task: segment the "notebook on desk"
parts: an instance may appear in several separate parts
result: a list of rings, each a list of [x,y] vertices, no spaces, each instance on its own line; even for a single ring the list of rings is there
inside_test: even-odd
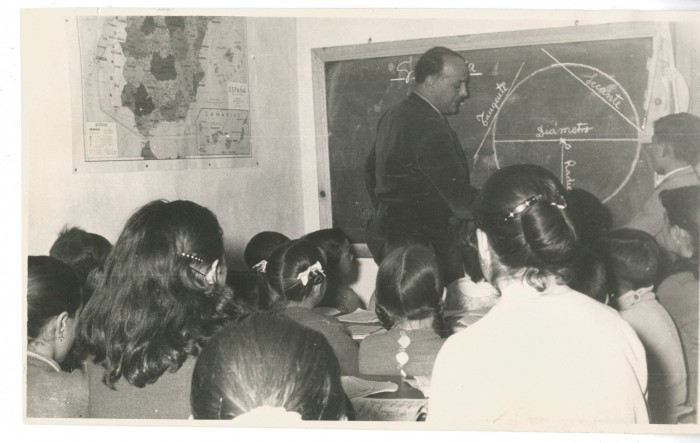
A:
[[[362,340],[368,336],[373,334],[378,333],[384,330],[382,326],[378,325],[370,325],[350,324],[346,325],[346,326],[354,340]]]
[[[372,324],[379,324],[379,321],[375,313],[370,311],[358,308],[357,310],[351,313],[336,317],[342,322],[345,323]]]

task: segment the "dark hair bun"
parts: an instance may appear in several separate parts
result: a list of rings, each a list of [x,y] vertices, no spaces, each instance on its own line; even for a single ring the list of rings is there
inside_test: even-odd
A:
[[[549,275],[553,275],[563,282],[568,282],[578,243],[577,236],[573,223],[566,210],[567,206],[564,187],[552,173],[542,167],[534,165],[512,165],[496,171],[487,181],[477,202],[475,209],[478,227],[486,233],[492,248],[499,259],[501,267],[493,269],[495,279],[501,275],[525,269],[525,279],[540,290],[544,289],[544,278]]]
[[[524,239],[534,255],[544,265],[561,263],[573,260],[573,254],[577,238],[573,225],[567,216],[564,210],[552,202],[541,200],[520,216],[520,223]]]

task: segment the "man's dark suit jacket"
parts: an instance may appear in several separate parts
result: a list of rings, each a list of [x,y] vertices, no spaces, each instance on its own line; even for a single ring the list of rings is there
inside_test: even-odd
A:
[[[367,236],[368,245],[376,261],[381,261],[388,243],[400,242],[417,238],[430,242],[440,257],[449,240],[445,238],[451,217],[466,219],[471,218],[471,207],[477,191],[469,185],[469,172],[466,159],[456,134],[442,115],[429,102],[413,92],[409,97],[385,113],[379,121],[376,139],[365,166],[365,180],[369,194],[375,209],[375,214],[368,227]]]

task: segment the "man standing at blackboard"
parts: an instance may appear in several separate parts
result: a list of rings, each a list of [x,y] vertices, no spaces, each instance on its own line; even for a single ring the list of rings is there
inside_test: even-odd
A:
[[[435,47],[424,53],[415,66],[415,88],[407,98],[387,111],[379,121],[375,142],[365,165],[365,181],[375,211],[367,226],[367,244],[377,264],[392,246],[408,243],[429,243],[434,249],[441,267],[445,284],[462,276],[450,259],[450,229],[455,219],[471,219],[471,207],[477,191],[469,185],[469,171],[464,152],[457,137],[444,116],[458,113],[462,103],[468,96],[469,72],[463,56],[447,48]]]

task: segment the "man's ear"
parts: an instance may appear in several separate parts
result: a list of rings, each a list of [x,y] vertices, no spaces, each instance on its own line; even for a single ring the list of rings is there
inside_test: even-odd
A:
[[[670,143],[664,142],[661,143],[661,150],[660,157],[662,158],[671,157],[675,157],[675,151],[674,153],[673,148]]]
[[[691,257],[693,253],[692,248],[692,239],[687,231],[683,229],[676,225],[670,227],[670,231],[671,239],[678,245],[681,255],[687,257]]]
[[[69,316],[68,312],[64,311],[55,318],[54,329],[54,335],[55,339],[59,340],[63,340],[67,329],[67,320]]]
[[[219,273],[220,262],[219,259],[215,259],[205,276],[205,279],[207,283],[212,285],[218,282],[220,278]]]
[[[439,76],[435,74],[431,74],[431,75],[426,76],[424,83],[431,88],[434,87],[437,82],[439,78]]]

